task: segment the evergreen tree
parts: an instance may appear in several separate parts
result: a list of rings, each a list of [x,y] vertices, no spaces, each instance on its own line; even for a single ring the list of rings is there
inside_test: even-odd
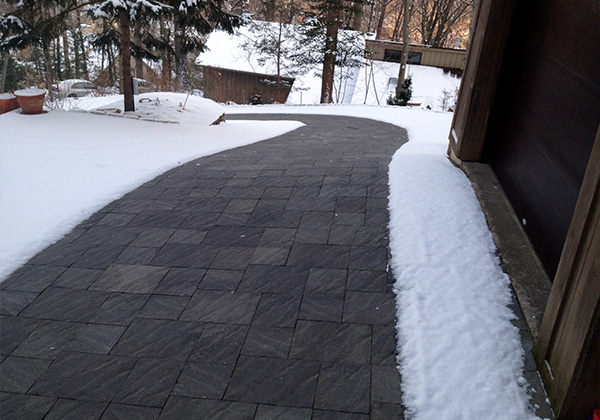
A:
[[[297,62],[312,65],[318,64],[322,65],[322,85],[320,103],[332,103],[334,98],[336,72],[337,68],[341,82],[348,77],[348,69],[361,66],[364,53],[364,43],[363,34],[349,30],[339,30],[340,26],[334,25],[335,33],[327,25],[328,21],[312,15],[304,19],[304,24],[299,28],[300,34],[299,48],[295,52],[293,57]]]
[[[67,19],[70,13],[84,4],[76,0],[5,0],[8,4],[13,6],[12,12],[0,14],[0,32],[2,36],[0,43],[0,53],[24,49],[31,46],[41,48],[43,53],[45,73],[45,80],[46,88],[52,99],[52,91],[51,87],[53,79],[52,52],[52,42],[68,29]]]
[[[284,24],[280,18],[280,22],[276,22],[253,21],[248,25],[248,36],[241,45],[242,49],[249,52],[250,57],[256,58],[258,63],[262,66],[266,66],[269,72],[274,72],[276,75],[277,90],[279,91],[281,87],[281,76],[296,77],[305,74],[308,70],[307,60],[300,60],[299,52],[302,50],[299,46],[298,34],[295,25]],[[279,17],[283,18],[283,14]]]
[[[351,20],[347,16],[354,16],[359,10],[361,6],[367,0],[310,0],[314,10],[306,13],[306,17],[303,23],[309,28],[305,33],[310,37],[314,37],[322,39],[322,45],[319,49],[322,56],[322,85],[320,103],[329,103],[333,102],[333,98],[335,74],[336,65],[342,61],[339,49],[343,46],[339,41],[339,35],[341,30],[348,29],[348,24]]]
[[[408,77],[404,79],[404,80],[399,93],[394,96],[390,95],[387,100],[387,104],[389,105],[406,106],[412,97],[412,78]]]
[[[162,30],[155,33],[147,32],[143,42],[147,45],[173,57],[167,59],[174,62],[176,78],[180,89],[189,89],[188,64],[188,56],[192,53],[196,54],[205,51],[205,37],[214,30],[223,30],[231,34],[234,28],[240,26],[245,18],[225,11],[225,0],[163,0],[170,7],[166,17],[162,24]]]
[[[126,112],[135,110],[132,81],[131,64],[131,27],[133,22],[140,18],[149,19],[155,19],[168,12],[171,7],[152,0],[106,0],[90,8],[90,15],[95,18],[112,19],[117,18],[121,37],[120,39],[121,57],[121,84],[124,96],[124,109]]]

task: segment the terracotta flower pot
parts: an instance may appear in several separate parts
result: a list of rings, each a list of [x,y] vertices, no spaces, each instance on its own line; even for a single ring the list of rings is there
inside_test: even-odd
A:
[[[18,100],[17,99],[13,94],[9,93],[2,93],[4,94],[0,94],[0,114],[4,113],[9,112],[17,108],[19,108]]]
[[[17,98],[20,106],[24,114],[38,114],[42,113],[45,95],[46,91],[42,89],[24,89],[13,92]]]

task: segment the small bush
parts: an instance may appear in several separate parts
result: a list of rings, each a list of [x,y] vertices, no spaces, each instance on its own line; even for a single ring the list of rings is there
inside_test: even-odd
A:
[[[390,95],[387,100],[387,105],[402,106],[406,106],[412,97],[412,79],[409,77],[404,80],[401,91],[399,95]]]

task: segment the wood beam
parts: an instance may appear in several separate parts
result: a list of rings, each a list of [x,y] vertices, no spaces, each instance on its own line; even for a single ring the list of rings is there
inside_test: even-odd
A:
[[[558,419],[587,419],[600,404],[600,348],[598,344],[598,332],[600,328],[600,129],[599,127],[594,144],[567,238],[542,322],[535,349],[535,354],[550,400]]]
[[[511,27],[516,0],[506,0],[501,2],[490,0],[481,0],[478,4],[474,13],[473,25],[465,70],[461,81],[459,97],[450,132],[450,156],[456,161],[480,161],[487,130],[493,99],[498,82],[500,69],[507,41]]]

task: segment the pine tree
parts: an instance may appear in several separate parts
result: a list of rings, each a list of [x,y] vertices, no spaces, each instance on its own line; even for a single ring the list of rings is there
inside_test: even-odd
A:
[[[322,59],[322,85],[320,103],[329,103],[333,102],[333,98],[335,74],[336,65],[340,65],[343,59],[343,54],[340,54],[340,48],[345,47],[344,45],[338,42],[340,31],[348,28],[351,21],[348,17],[355,15],[366,0],[311,0],[313,7],[313,11],[307,13],[303,23],[309,28],[305,33],[308,36],[322,39],[321,49],[319,48]]]
[[[126,112],[135,110],[132,81],[131,64],[131,51],[132,47],[131,40],[132,37],[131,32],[132,23],[141,18],[150,20],[159,18],[161,15],[169,12],[170,7],[153,0],[105,0],[89,9],[90,15],[95,18],[108,19],[112,19],[117,18],[121,37],[120,48],[121,46],[121,84],[124,96],[124,109]]]
[[[406,106],[412,97],[412,81],[411,77],[407,77],[402,84],[399,94],[398,92],[395,96],[390,95],[387,100],[387,104],[389,105]]]
[[[0,15],[0,32],[2,36],[0,43],[0,53],[24,49],[28,47],[40,47],[43,53],[45,73],[44,77],[47,91],[52,100],[52,91],[51,87],[54,77],[52,54],[52,43],[68,29],[67,19],[70,13],[82,6],[78,0],[5,0],[10,5],[14,5],[13,11]]]
[[[303,75],[308,72],[308,68],[307,63],[299,60],[299,44],[298,35],[295,25],[286,24],[282,22],[285,14],[281,14],[278,22],[251,21],[248,25],[248,37],[239,45],[243,50],[249,52],[249,57],[256,59],[261,66],[266,66],[269,72],[273,72],[277,75],[276,83],[278,92],[280,91],[282,83],[281,76],[292,77],[297,77]]]
[[[205,51],[205,37],[214,30],[223,30],[231,34],[234,28],[240,26],[244,21],[243,17],[225,11],[225,0],[163,0],[170,7],[162,24],[162,30],[155,33],[147,32],[143,41],[146,45],[171,56],[168,60],[174,62],[176,78],[180,88],[189,89],[188,64],[188,56],[192,53],[199,53]],[[165,23],[170,29],[165,28]]]
[[[345,78],[343,70],[361,66],[364,53],[364,42],[362,34],[351,30],[341,30],[342,25],[333,25],[333,29],[327,26],[329,21],[325,19],[320,19],[315,14],[305,18],[300,31],[300,47],[296,50],[294,58],[297,62],[312,65],[318,64],[322,65],[322,85],[320,103],[332,103],[334,98],[336,72],[338,68],[341,79]]]

